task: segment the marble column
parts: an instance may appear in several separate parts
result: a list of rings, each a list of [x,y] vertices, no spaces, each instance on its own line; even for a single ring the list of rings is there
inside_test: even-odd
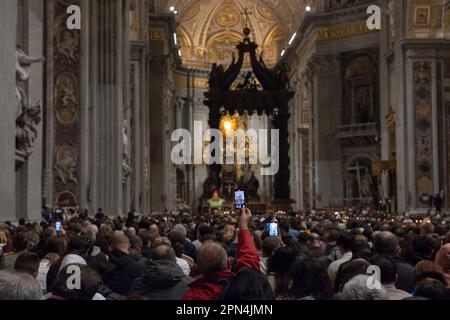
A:
[[[300,123],[299,123],[301,108],[299,95],[301,95],[299,83],[299,75],[295,74],[290,84],[292,88],[296,88],[296,96],[289,103],[290,108],[291,120],[289,123],[289,140],[290,148],[289,152],[290,164],[290,176],[291,198],[295,201],[293,209],[298,210],[302,208],[302,182],[301,167],[302,163],[301,148],[301,138],[299,131]]]
[[[397,114],[396,121],[397,130],[396,134],[397,156],[397,198],[398,212],[405,212],[411,208],[411,195],[407,187],[412,184],[410,180],[409,168],[412,164],[408,161],[408,148],[412,148],[407,139],[407,119],[408,113],[406,105],[405,92],[405,84],[407,80],[405,76],[405,63],[404,52],[402,46],[402,42],[405,37],[405,31],[406,17],[404,16],[405,8],[405,1],[394,1],[393,14],[395,18],[394,26],[395,40],[393,44],[393,52],[395,59],[393,63],[394,73],[394,77],[391,89],[394,93],[393,98],[393,104]]]
[[[165,168],[164,157],[165,150],[164,145],[165,134],[164,131],[164,113],[163,108],[165,102],[164,97],[165,91],[164,74],[167,69],[165,68],[166,58],[162,56],[154,57],[151,63],[151,69],[148,84],[150,88],[150,112],[149,116],[150,134],[150,154],[151,200],[151,207],[152,211],[160,211],[164,209],[165,203],[165,197],[164,186],[170,181],[166,181],[164,175]]]
[[[90,10],[89,5],[89,0],[80,0],[82,17],[81,20],[82,25],[80,36],[80,102],[79,107],[80,111],[79,150],[79,206],[82,208],[89,208],[88,192],[89,193],[90,174],[89,165],[90,141],[90,104],[89,85],[90,67],[92,66],[90,63],[90,41],[89,36],[91,32],[90,27],[91,27],[89,17]]]
[[[335,200],[343,198],[342,161],[342,154],[339,142],[336,136],[337,129],[341,123],[342,79],[340,66],[340,62],[337,56],[313,56],[309,66],[314,72],[313,80],[314,84],[313,100],[314,118],[313,123],[314,147],[311,151],[314,156],[315,178],[315,205],[317,208],[326,207],[332,205]]]
[[[133,112],[132,106],[130,104],[130,61],[131,57],[130,36],[130,0],[122,0],[122,24],[118,26],[123,30],[122,34],[122,66],[123,64],[122,78],[123,88],[122,86],[123,97],[122,95],[124,111],[123,112],[123,118],[127,120],[125,124],[125,120],[122,124],[126,126],[129,142],[129,157],[130,165],[132,165],[131,161],[132,161],[131,157],[132,145],[135,141],[132,141],[131,123],[131,119]],[[124,213],[131,209],[131,190],[132,176],[131,174],[127,176],[123,175],[122,200],[122,207]],[[135,171],[135,168],[131,169]]]
[[[23,207],[21,211],[17,207],[17,217],[23,217],[29,221],[41,220],[42,190],[42,162],[43,156],[42,152],[43,140],[43,125],[42,122],[37,126],[37,134],[36,143],[33,149],[33,153],[28,157],[27,161],[22,169],[23,171],[21,183],[24,189]],[[44,27],[43,0],[27,1],[26,16],[28,21],[26,23],[28,37],[27,42],[27,51],[30,56],[39,57],[43,57],[43,41]],[[33,64],[28,82],[28,95],[29,103],[33,104],[38,101],[42,101],[42,108],[45,108],[43,93],[43,63]]]
[[[54,55],[54,47],[55,27],[54,18],[55,0],[49,0],[45,2],[46,17],[45,25],[46,31],[45,40],[46,44],[44,50],[46,59],[45,70],[46,75],[45,92],[46,99],[45,104],[43,120],[45,124],[44,128],[43,175],[43,205],[53,205],[54,197],[53,193],[54,183],[53,166],[54,138],[55,107],[54,90],[54,74],[55,70]]]
[[[17,0],[4,0],[0,2],[0,38],[2,42],[0,49],[0,104],[2,107],[2,114],[0,124],[0,144],[1,148],[0,157],[1,168],[0,173],[0,221],[15,220],[15,148],[16,106],[15,85],[16,80],[15,63],[17,4]]]
[[[97,206],[102,208],[107,215],[115,216],[123,213],[122,202],[122,156],[123,96],[123,55],[122,18],[123,9],[121,0],[97,0],[98,26],[98,46],[97,50],[98,78],[95,87],[96,92],[95,111],[96,115],[95,128],[96,147],[94,164],[95,168],[95,197]]]
[[[390,70],[390,64],[392,57],[388,54],[391,46],[390,44],[391,40],[391,32],[390,28],[383,28],[380,32],[380,57],[379,70],[380,102],[380,121],[381,149],[381,157],[383,161],[391,160],[390,147],[390,133],[386,124],[385,118],[389,112],[391,105],[391,94],[390,87],[391,83]],[[389,186],[389,182],[386,174],[383,174],[381,184],[384,191],[383,199],[388,196]],[[387,27],[390,23],[390,17],[386,14],[382,14],[382,25]],[[388,3],[385,1],[382,5],[382,12],[389,12],[388,7]]]

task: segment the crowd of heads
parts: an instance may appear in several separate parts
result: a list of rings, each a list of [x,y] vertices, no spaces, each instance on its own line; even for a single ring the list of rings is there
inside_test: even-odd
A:
[[[125,217],[110,217],[101,210],[91,217],[85,209],[68,215],[46,211],[43,222],[28,222],[21,218],[18,225],[7,222],[0,226],[0,300],[109,300],[132,299],[169,300],[192,299],[255,300],[448,300],[450,284],[450,218],[444,215],[406,215],[359,212],[318,212],[283,214],[270,211],[260,215],[247,213],[232,215],[202,215],[159,213],[146,216],[131,212]],[[278,222],[278,236],[269,235],[268,224]],[[212,294],[199,295],[206,287]],[[56,228],[56,222],[61,222],[61,228]]]

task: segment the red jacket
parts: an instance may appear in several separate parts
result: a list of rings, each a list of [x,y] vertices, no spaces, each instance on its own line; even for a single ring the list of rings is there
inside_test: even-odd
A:
[[[190,288],[183,298],[183,300],[216,300],[220,294],[227,281],[235,276],[234,272],[227,271],[223,271],[207,276],[205,276],[193,282],[189,286]],[[238,235],[238,244],[236,260],[237,272],[245,268],[250,268],[260,270],[260,262],[256,247],[255,247],[252,236],[248,229],[242,229]]]

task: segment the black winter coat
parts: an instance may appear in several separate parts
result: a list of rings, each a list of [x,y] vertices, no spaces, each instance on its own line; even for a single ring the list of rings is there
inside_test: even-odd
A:
[[[156,260],[148,263],[146,271],[142,276],[135,280],[131,288],[131,292],[142,296],[151,300],[181,300],[184,295],[189,289],[188,285],[193,281],[193,278],[185,275],[180,267],[174,262],[166,260]]]
[[[145,266],[141,263],[137,262],[128,254],[118,250],[114,250],[109,254],[110,258],[110,262],[114,265],[113,275],[108,286],[113,292],[125,295],[129,293],[132,284],[134,280],[142,275],[145,270]]]

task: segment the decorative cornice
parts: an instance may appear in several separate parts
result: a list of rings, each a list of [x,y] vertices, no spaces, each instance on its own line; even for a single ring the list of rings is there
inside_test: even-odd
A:
[[[327,72],[339,71],[340,67],[341,59],[339,55],[318,55],[316,54],[311,56],[307,63],[307,66],[305,70],[305,74],[308,78],[312,76],[310,73]]]

